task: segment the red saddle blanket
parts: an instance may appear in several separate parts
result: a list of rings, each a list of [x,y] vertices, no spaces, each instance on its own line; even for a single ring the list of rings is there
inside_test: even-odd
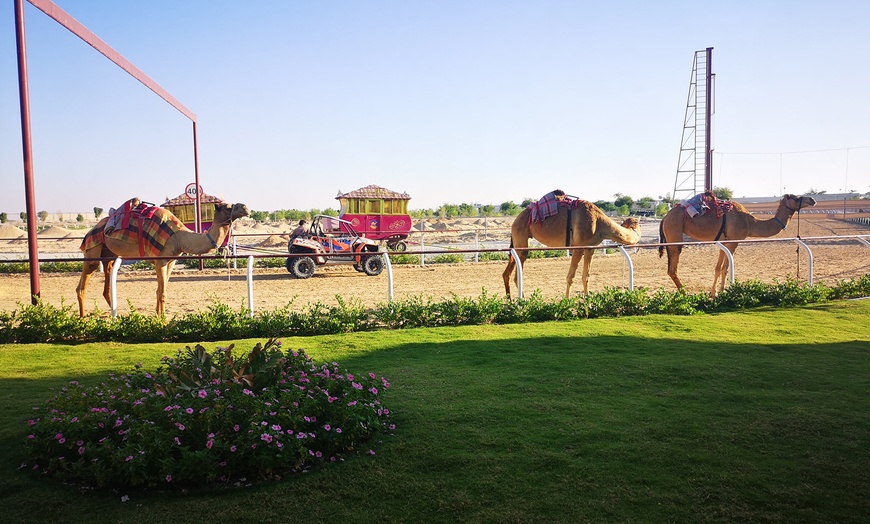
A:
[[[571,199],[567,197],[561,201],[556,200],[555,195],[551,192],[542,197],[540,200],[530,205],[531,209],[529,217],[529,223],[540,223],[547,218],[558,214],[560,206],[574,208],[578,207],[582,201],[578,199]]]
[[[159,256],[168,239],[177,232],[181,230],[190,231],[178,218],[166,209],[143,204],[131,210],[112,231],[106,229],[112,217],[103,218],[85,237],[80,247],[81,251],[86,251],[104,242],[105,237],[138,245],[140,256]]]

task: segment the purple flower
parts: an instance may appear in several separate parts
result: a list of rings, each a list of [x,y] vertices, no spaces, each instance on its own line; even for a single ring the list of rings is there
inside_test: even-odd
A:
[[[193,414],[194,412],[195,411],[191,408],[189,407],[184,411],[188,414]]]
[[[204,390],[200,390],[198,393],[199,398],[203,398],[203,399],[207,397],[207,392]]]
[[[234,445],[233,444],[230,448],[230,451],[234,453],[237,449],[238,448]]]
[[[327,424],[323,426],[324,428],[327,432],[331,430],[331,426],[328,424]]]
[[[128,462],[132,460],[133,458],[133,456],[128,456],[125,458],[125,462]]]
[[[266,433],[262,433],[264,434],[261,434],[260,439],[268,444],[272,442],[273,438],[270,434]]]
[[[165,480],[167,482],[171,482],[172,480],[172,476],[170,475],[166,475]]]

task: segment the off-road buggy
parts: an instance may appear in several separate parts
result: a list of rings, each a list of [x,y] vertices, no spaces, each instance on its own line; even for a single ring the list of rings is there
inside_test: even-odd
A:
[[[317,265],[352,264],[356,270],[371,276],[379,275],[384,270],[384,260],[379,248],[379,242],[360,236],[355,230],[350,222],[326,215],[315,215],[306,234],[292,237],[288,243],[288,252],[292,254],[306,254],[306,256],[289,256],[286,261],[287,270],[294,276],[301,279],[310,278],[314,273]]]

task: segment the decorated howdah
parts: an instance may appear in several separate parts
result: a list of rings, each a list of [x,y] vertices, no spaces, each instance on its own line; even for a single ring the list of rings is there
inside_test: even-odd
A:
[[[411,197],[406,193],[400,193],[375,185],[368,186],[346,193],[339,193],[336,198],[340,203],[339,217],[350,222],[359,233],[369,239],[386,242],[388,248],[400,251],[408,249],[405,241],[408,237],[411,227],[411,218],[408,212],[408,203]]]

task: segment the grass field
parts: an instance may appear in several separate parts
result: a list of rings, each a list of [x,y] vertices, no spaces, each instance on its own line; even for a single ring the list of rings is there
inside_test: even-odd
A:
[[[375,444],[376,456],[361,456],[280,482],[186,493],[85,491],[20,471],[24,421],[33,407],[49,396],[49,389],[73,380],[95,380],[109,372],[126,372],[138,361],[154,368],[162,355],[174,353],[177,345],[0,345],[0,514],[3,522],[567,522],[865,522],[870,505],[870,300],[780,310],[770,309],[695,317],[657,316],[536,324],[410,330],[287,339],[284,347],[301,347],[318,360],[333,361],[356,373],[373,371],[388,378],[393,386],[384,397],[397,425],[396,433]],[[249,348],[256,341],[240,341],[236,347]]]

